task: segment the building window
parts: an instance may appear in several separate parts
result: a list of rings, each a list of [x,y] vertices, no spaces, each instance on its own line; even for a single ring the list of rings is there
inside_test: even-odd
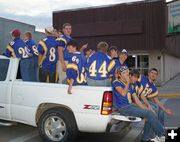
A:
[[[5,81],[7,76],[8,69],[9,65],[9,59],[0,59],[0,81]]]
[[[131,69],[137,69],[139,70],[141,74],[145,74],[146,75],[148,74],[149,64],[149,55],[129,55],[127,61],[128,67]]]

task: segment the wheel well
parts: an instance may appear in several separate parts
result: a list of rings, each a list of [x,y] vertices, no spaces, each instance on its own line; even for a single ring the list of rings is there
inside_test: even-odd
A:
[[[41,104],[40,104],[37,110],[36,115],[36,124],[38,124],[39,119],[44,112],[46,111],[54,108],[55,109],[61,108],[62,110],[62,108],[72,113],[72,114],[75,120],[74,112],[73,114],[72,108],[71,110],[70,108],[66,106],[61,104],[47,103],[43,103]]]

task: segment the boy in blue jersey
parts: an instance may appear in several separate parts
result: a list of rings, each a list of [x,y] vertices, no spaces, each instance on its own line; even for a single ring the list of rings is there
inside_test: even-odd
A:
[[[138,96],[141,101],[153,112],[156,113],[155,111],[150,104],[147,99],[148,94],[152,93],[150,94],[152,95],[149,95],[149,97],[152,96],[156,96],[158,93],[157,88],[153,85],[155,84],[151,84],[151,87],[149,86],[149,82],[148,77],[144,76],[145,75],[140,75],[139,79],[138,80],[140,85],[138,89],[137,88],[138,94]]]
[[[66,23],[64,24],[63,24],[62,28],[62,32],[63,32],[56,40],[58,44],[58,51],[59,59],[58,64],[59,80],[60,83],[63,82],[64,78],[65,80],[66,72],[65,74],[66,70],[67,62],[69,55],[67,47],[67,43],[72,40],[71,35],[72,31],[72,27],[70,23]]]
[[[32,34],[29,32],[25,32],[24,35],[24,40],[26,44],[30,54],[31,59],[30,57],[29,61],[31,65],[30,71],[30,75],[31,81],[37,82],[38,78],[37,74],[38,72],[38,51],[37,46],[35,42],[35,41],[32,40]]]
[[[162,125],[159,121],[158,119],[153,112],[144,108],[144,109],[132,104],[132,96],[135,96],[136,90],[132,87],[131,82],[133,83],[138,79],[136,78],[133,82],[131,79],[130,81],[129,72],[127,66],[122,66],[118,68],[117,69],[117,75],[116,79],[112,82],[113,94],[115,98],[116,107],[117,106],[119,111],[122,115],[139,117],[146,118],[147,122],[147,126],[148,124],[154,132],[159,136],[158,139],[160,140],[164,140],[165,142],[165,135],[164,137],[165,131]],[[147,135],[144,130],[143,135]],[[143,139],[142,141],[144,141]],[[149,141],[148,139],[147,141]]]
[[[7,49],[6,52],[9,57],[10,55],[15,58],[19,58],[20,60],[20,68],[21,76],[23,81],[31,81],[30,76],[30,69],[31,67],[29,63],[29,53],[25,43],[20,37],[21,32],[20,31],[19,29],[14,29],[11,33],[13,40],[7,45]]]
[[[89,47],[88,47],[86,48],[82,51],[82,52],[86,58],[87,59],[94,53],[96,52]]]
[[[118,67],[123,66],[127,66],[126,62],[128,55],[127,51],[128,50],[124,49],[120,51],[119,52],[119,58],[117,58],[111,61],[110,65],[109,66],[110,74],[112,77],[115,73],[115,71]]]
[[[112,58],[112,60],[118,59],[118,48],[115,46],[111,46],[108,51],[108,55]]]
[[[56,83],[58,81],[57,70],[58,51],[57,47],[58,48],[57,44],[56,39],[53,34],[54,30],[54,28],[52,27],[48,27],[46,28],[45,29],[45,33],[47,37],[39,42],[38,47],[39,57],[38,55],[39,60],[39,64],[38,62],[40,68],[39,71],[39,81],[42,82],[47,82],[49,80],[50,83]]]
[[[85,64],[86,60],[84,55],[79,52],[77,52],[78,45],[76,41],[75,40],[71,40],[71,41],[67,43],[67,48],[70,54],[70,56],[68,62],[66,74],[67,76],[67,81],[69,85],[68,88],[68,94],[72,94],[72,86],[75,85],[86,85],[86,79]]]
[[[134,69],[130,71],[129,75],[132,89],[135,89],[135,93],[132,94],[132,102],[138,106],[142,109],[149,109],[146,107],[147,106],[143,104],[140,100],[138,96],[138,87],[139,89],[138,79],[140,75],[139,71],[135,69]]]
[[[97,46],[97,52],[96,52],[90,56],[87,60],[86,71],[87,69],[87,82],[89,86],[108,86],[110,85],[109,80],[109,75],[108,68],[110,61],[111,63],[111,58],[107,55],[108,45],[106,42],[99,42]]]
[[[57,39],[58,38],[62,37],[62,34],[60,30],[54,29],[54,35]]]
[[[95,51],[91,49],[88,45],[88,43],[84,45],[83,45],[80,50],[81,53],[85,55],[84,56],[86,57],[87,60],[90,56],[91,55],[94,53],[95,53]]]
[[[140,89],[139,87],[139,93],[138,91],[139,96],[142,100],[147,106],[149,108],[155,113],[157,113],[158,118],[162,124],[163,126],[164,124],[164,111],[167,115],[172,116],[173,114],[173,112],[169,109],[167,108],[159,101],[158,96],[158,91],[154,83],[156,81],[158,74],[158,70],[155,68],[151,68],[148,73],[148,77],[146,77],[142,75],[139,80],[141,85]],[[148,133],[149,133],[150,137],[154,137],[155,135],[153,131],[147,126],[148,127],[144,130]]]
[[[58,50],[59,58],[61,62],[62,69],[65,73],[66,69],[66,65],[65,60],[68,60],[68,55],[69,57],[67,46],[66,44],[70,41],[72,40],[71,35],[72,31],[72,27],[70,23],[65,23],[64,25],[63,23],[62,31],[63,29],[63,34],[61,35],[62,36],[56,39],[58,43]]]
[[[151,107],[152,101],[155,102],[158,107],[166,113],[166,114],[171,115],[173,114],[171,110],[166,108],[165,107],[165,106],[161,104],[158,98],[158,92],[157,88],[154,83],[156,81],[158,74],[158,70],[154,68],[151,68],[148,73],[148,77],[147,77],[143,75],[139,78],[139,81],[141,85],[139,89],[139,93],[138,91],[139,96],[148,107]]]

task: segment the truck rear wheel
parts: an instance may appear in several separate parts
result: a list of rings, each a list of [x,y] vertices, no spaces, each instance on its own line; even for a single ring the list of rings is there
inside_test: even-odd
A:
[[[59,109],[52,109],[45,112],[40,118],[38,125],[39,132],[44,142],[72,142],[76,138],[78,130],[77,127],[74,116],[73,115],[70,111],[66,109],[61,108]]]

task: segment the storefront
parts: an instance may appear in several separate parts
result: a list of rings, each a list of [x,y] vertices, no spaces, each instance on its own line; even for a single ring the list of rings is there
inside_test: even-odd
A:
[[[147,75],[149,67],[149,55],[147,54],[131,54],[133,55],[129,55],[128,58],[127,63],[130,69],[137,69],[139,70],[141,74],[143,74]]]

